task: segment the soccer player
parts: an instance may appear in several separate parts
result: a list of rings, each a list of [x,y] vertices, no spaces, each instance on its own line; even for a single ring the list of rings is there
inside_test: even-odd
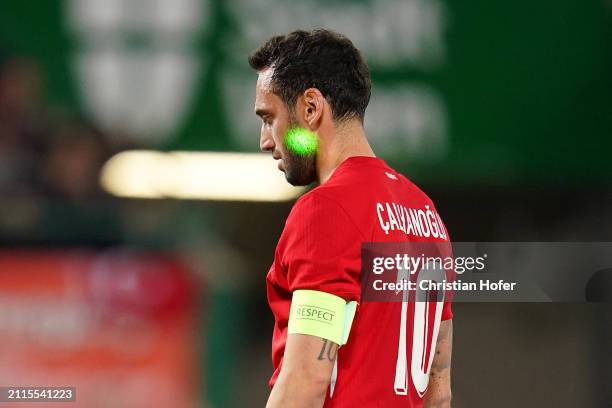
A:
[[[448,236],[431,200],[409,180],[376,157],[367,140],[362,123],[372,90],[369,68],[350,40],[330,30],[299,31],[271,38],[249,57],[249,64],[257,73],[255,112],[261,119],[260,149],[271,153],[289,183],[296,185],[319,184],[296,202],[287,220],[266,279],[268,300],[275,319],[272,347],[273,373],[269,383],[272,388],[266,407],[450,407],[450,376],[452,329],[450,301],[439,302],[441,313],[415,315],[414,301],[402,314],[402,302],[361,302],[361,242],[448,242]],[[403,208],[429,214],[437,234],[423,229],[401,227],[393,212]]]

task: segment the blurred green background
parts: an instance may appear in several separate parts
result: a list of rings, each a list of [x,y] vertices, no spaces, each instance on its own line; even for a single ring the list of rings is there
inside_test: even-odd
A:
[[[0,241],[5,251],[24,249],[36,258],[42,251],[76,249],[103,251],[133,248],[152,254],[169,251],[183,259],[198,282],[196,336],[198,367],[189,372],[198,385],[192,399],[198,407],[263,406],[266,397],[272,321],[265,300],[264,279],[291,202],[264,203],[233,201],[143,200],[114,197],[102,190],[98,180],[101,167],[112,155],[127,149],[191,150],[257,152],[260,125],[253,112],[255,77],[246,62],[247,54],[272,35],[300,28],[329,27],[347,35],[364,54],[372,70],[373,94],[364,125],[376,153],[421,186],[433,198],[454,241],[610,241],[612,224],[612,2],[569,0],[529,2],[394,0],[325,1],[237,0],[75,0],[30,2],[5,0],[0,3],[0,207]],[[513,304],[459,305],[455,308],[455,398],[457,407],[607,406],[610,325],[606,305]]]
[[[1,5],[0,44],[5,55],[20,54],[35,58],[45,72],[49,100],[70,111],[81,113],[110,131],[130,133],[135,143],[158,148],[257,151],[256,119],[252,113],[253,74],[245,62],[246,55],[273,34],[297,28],[331,27],[348,35],[364,53],[372,69],[374,92],[366,126],[379,153],[402,169],[427,180],[474,184],[607,182],[612,174],[607,154],[610,150],[612,61],[609,50],[612,31],[609,2],[601,1],[579,1],[571,0],[511,3],[423,1],[306,1],[297,5],[281,1],[180,1],[172,3],[137,1],[46,1],[34,6],[17,0],[6,0]]]

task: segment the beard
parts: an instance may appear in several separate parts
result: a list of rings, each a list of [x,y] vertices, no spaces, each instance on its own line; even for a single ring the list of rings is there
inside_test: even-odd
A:
[[[287,182],[294,186],[306,186],[316,181],[317,180],[316,161],[317,156],[316,151],[308,154],[301,155],[287,149],[286,145],[283,145],[284,154],[283,161],[285,172],[285,177]],[[299,124],[293,115],[290,115],[289,125],[289,129],[299,126]]]
[[[301,156],[291,152],[287,152],[283,162],[285,169],[285,178],[292,186],[306,186],[316,181],[317,180],[316,165],[316,154],[312,154],[304,156]]]

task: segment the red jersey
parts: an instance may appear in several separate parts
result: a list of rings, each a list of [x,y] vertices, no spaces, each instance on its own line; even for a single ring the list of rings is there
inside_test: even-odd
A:
[[[347,344],[341,347],[338,352],[333,384],[328,391],[324,407],[421,407],[429,376],[430,360],[436,341],[431,328],[452,317],[451,302],[446,299],[435,308],[417,309],[415,319],[415,303],[409,303],[402,313],[402,302],[361,302],[361,244],[369,242],[448,242],[448,235],[430,199],[409,180],[389,167],[379,158],[358,156],[348,158],[338,166],[328,181],[307,193],[296,202],[287,220],[275,252],[274,262],[267,275],[267,297],[275,319],[272,346],[273,374],[269,382],[272,388],[281,369],[286,339],[292,292],[299,289],[308,289],[330,293],[359,303]],[[399,207],[407,211],[404,215],[427,213],[430,219],[428,228],[407,228],[395,215]],[[416,339],[423,345],[415,349],[412,341]],[[400,328],[404,328],[405,335],[400,336]]]

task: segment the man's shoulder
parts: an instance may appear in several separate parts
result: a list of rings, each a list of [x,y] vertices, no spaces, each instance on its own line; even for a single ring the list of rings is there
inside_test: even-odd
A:
[[[430,197],[415,183],[411,179],[382,162],[383,165],[371,166],[364,169],[354,168],[347,169],[329,182],[319,186],[309,192],[319,197],[323,197],[342,206],[350,212],[361,207],[370,207],[379,201],[402,201],[423,203],[433,205]]]
[[[414,183],[404,175],[389,168],[381,174],[365,175],[360,179],[344,174],[340,177],[336,177],[329,182],[314,188],[303,195],[296,201],[290,213],[289,218],[296,217],[304,217],[312,214],[321,215],[327,213],[333,214],[337,212],[342,212],[351,217],[351,213],[356,216],[375,207],[377,202],[384,201],[434,205],[428,195]]]
[[[291,213],[302,214],[306,212],[335,212],[339,211],[351,213],[356,206],[365,205],[367,200],[372,197],[372,194],[375,189],[371,182],[367,182],[356,180],[352,177],[335,177],[328,182],[317,186],[304,194],[297,200],[292,209]]]
[[[327,186],[319,186],[302,195],[294,204],[290,213],[289,218],[296,217],[296,216],[303,217],[312,214],[321,215],[316,213],[340,210],[343,206],[338,201],[334,189],[322,188]]]
[[[315,188],[306,193],[296,201],[286,221],[284,232],[300,229],[316,230],[322,223],[333,225],[350,225],[355,226],[359,217],[358,211],[356,211],[356,205],[361,205],[362,203],[352,200],[345,195],[339,194],[337,188],[330,188],[326,185]]]

